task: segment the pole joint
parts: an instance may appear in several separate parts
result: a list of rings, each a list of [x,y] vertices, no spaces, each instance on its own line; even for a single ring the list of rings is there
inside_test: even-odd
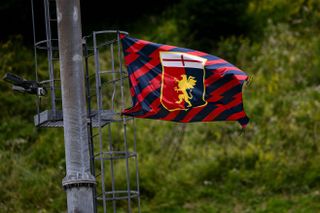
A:
[[[91,187],[94,185],[96,185],[96,181],[95,177],[91,174],[87,172],[82,172],[84,173],[78,172],[72,172],[72,173],[67,175],[63,178],[62,185],[65,190],[75,187]]]

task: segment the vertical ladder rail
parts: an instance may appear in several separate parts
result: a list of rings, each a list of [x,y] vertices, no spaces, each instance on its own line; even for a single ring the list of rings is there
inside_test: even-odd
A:
[[[101,179],[102,197],[103,207],[104,213],[108,212],[107,211],[106,201],[105,178],[104,164],[103,153],[102,129],[101,115],[102,109],[102,104],[101,83],[100,71],[99,56],[99,50],[97,46],[97,40],[96,34],[94,31],[93,35],[94,55],[95,63],[96,71],[95,69],[96,80],[96,84],[97,104],[97,113],[98,123],[99,143],[99,148],[100,148],[99,152],[99,156],[101,165]]]
[[[36,31],[35,17],[34,6],[34,0],[31,0],[31,4],[32,20],[33,33],[34,51],[34,58],[35,76],[36,82],[39,82],[38,73],[38,64],[37,51],[36,42],[37,44]],[[36,97],[36,102],[37,118],[39,124],[40,122],[40,97],[38,94]]]
[[[95,175],[94,151],[93,138],[93,129],[91,111],[91,101],[90,84],[89,65],[88,61],[89,53],[88,47],[87,45],[86,38],[83,39],[84,43],[84,48],[85,66],[85,70],[86,88],[87,106],[88,126],[88,140],[90,155],[90,160],[91,166],[90,164],[91,173],[94,177]],[[94,208],[94,212],[97,212],[96,197],[96,184],[93,188],[93,198]]]
[[[114,168],[114,158],[113,160],[114,154],[113,149],[112,138],[111,125],[109,122],[108,127],[109,143],[110,161],[110,171],[111,177],[112,199],[112,204],[113,212],[116,213],[116,201],[115,197],[116,197],[115,185]]]
[[[127,125],[126,116],[122,116],[123,122],[123,128],[124,132],[123,133],[124,142],[126,167],[126,177],[127,185],[128,203],[128,212],[131,213],[131,195],[130,180],[129,161],[128,149],[127,136]],[[118,51],[119,67],[120,77],[120,81],[121,87],[120,85],[121,97],[121,111],[123,111],[125,107],[124,98],[124,86],[123,77],[122,62],[121,57],[120,38],[120,34],[121,33],[117,32],[117,37]]]
[[[136,173],[136,190],[138,194],[137,196],[138,204],[138,211],[139,213],[141,212],[140,207],[140,190],[139,173],[138,161],[137,148],[136,143],[137,139],[136,130],[136,123],[134,117],[133,119],[133,126],[134,142],[134,153],[136,153],[135,161]]]
[[[112,99],[112,103],[111,108],[113,112],[114,110],[114,101],[116,100],[114,100],[116,92],[116,85],[115,78],[116,80],[115,71],[114,56],[114,46],[112,42],[110,46],[111,58],[112,73],[113,87]]]
[[[44,0],[45,21],[46,34],[47,46],[48,63],[49,69],[50,84],[51,104],[52,112],[55,117],[56,115],[56,102],[55,87],[55,83],[54,68],[53,63],[52,44],[51,30],[50,19],[50,8],[48,0]]]
[[[115,187],[114,168],[114,162],[113,157],[114,153],[113,152],[112,135],[111,128],[111,124],[108,125],[109,143],[109,150],[111,154],[110,163],[111,182],[112,186],[112,198],[113,212],[116,213],[116,208],[115,191]],[[111,110],[114,111],[114,100],[116,91],[116,87],[115,78],[116,78],[115,73],[114,56],[114,53],[113,42],[110,46],[111,57],[111,61],[113,86],[112,100]]]

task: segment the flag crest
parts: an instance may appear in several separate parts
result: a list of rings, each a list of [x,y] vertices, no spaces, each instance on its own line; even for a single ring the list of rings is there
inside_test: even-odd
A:
[[[126,35],[121,35],[125,63],[128,69],[130,91],[132,98],[133,106],[123,111],[123,114],[140,118],[145,118],[156,119],[180,122],[213,121],[237,121],[245,128],[249,120],[243,109],[242,96],[242,88],[243,84],[248,78],[247,74],[223,59],[199,51],[167,45],[159,44],[130,37]]]
[[[181,52],[162,51],[160,54],[160,58],[162,66],[162,70],[161,93],[160,99],[162,106],[166,108],[168,111],[183,110],[187,110],[191,108],[202,106],[206,105],[207,103],[204,98],[205,98],[205,89],[204,84],[205,76],[204,66],[206,59],[196,56]]]

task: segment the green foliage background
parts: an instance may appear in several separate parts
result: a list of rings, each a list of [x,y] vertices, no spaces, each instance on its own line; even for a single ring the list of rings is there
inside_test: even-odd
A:
[[[143,212],[320,212],[320,152],[319,148],[320,126],[320,31],[320,5],[318,0],[298,0],[294,1],[278,0],[214,0],[210,1],[198,0],[184,0],[169,7],[160,14],[145,17],[132,24],[136,30],[131,33],[135,36],[158,42],[205,50],[226,59],[247,72],[254,79],[244,89],[244,102],[247,113],[252,120],[243,134],[237,123],[200,123],[183,125],[169,122],[145,120],[137,120],[138,131],[137,135]],[[1,83],[0,144],[0,212],[64,212],[66,208],[65,195],[60,185],[65,172],[63,131],[54,129],[36,129],[33,125],[32,116],[34,112],[35,101],[31,97],[14,94],[6,84]],[[12,72],[32,78],[33,62],[33,50],[22,46],[21,37],[16,37],[0,44],[0,72]]]

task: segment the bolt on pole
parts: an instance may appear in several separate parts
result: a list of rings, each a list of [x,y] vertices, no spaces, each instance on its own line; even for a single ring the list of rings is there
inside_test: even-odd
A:
[[[95,183],[95,179],[90,172],[90,156],[88,142],[87,115],[84,82],[82,39],[80,4],[79,0],[57,0],[58,37],[59,41],[60,73],[61,79],[63,119],[65,147],[66,165],[66,175],[62,182],[67,194],[67,202],[68,212],[82,212],[89,213],[95,211],[93,189]]]

